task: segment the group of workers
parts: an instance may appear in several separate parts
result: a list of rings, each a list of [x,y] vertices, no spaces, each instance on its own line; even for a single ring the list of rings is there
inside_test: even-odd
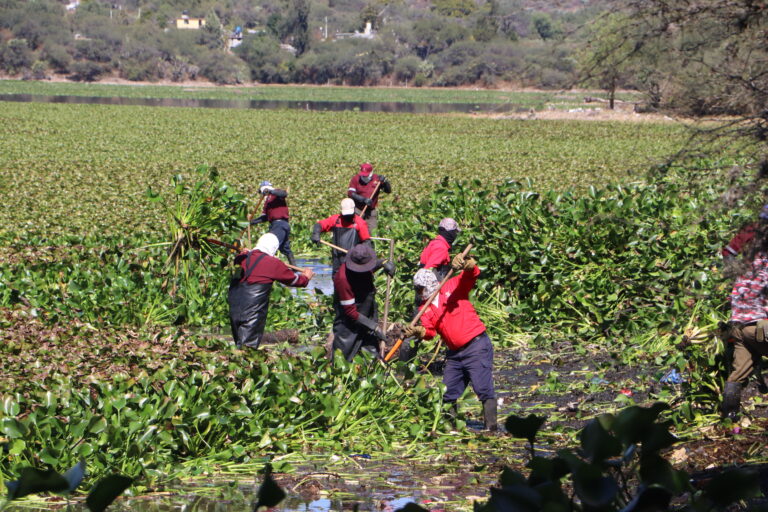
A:
[[[437,235],[422,251],[418,270],[413,278],[417,306],[424,309],[418,325],[405,327],[404,337],[419,340],[440,336],[447,348],[443,380],[447,388],[443,397],[454,417],[457,410],[456,402],[470,383],[483,404],[484,425],[489,430],[497,430],[497,404],[492,375],[493,348],[484,326],[468,297],[480,273],[476,260],[461,254],[451,258],[450,252],[460,230],[455,220],[446,217],[440,221]],[[373,273],[381,270],[391,277],[395,272],[394,263],[377,258],[371,238],[378,226],[378,202],[380,193],[391,193],[392,186],[385,176],[377,174],[369,163],[364,163],[350,181],[346,197],[341,202],[339,213],[318,221],[314,224],[310,240],[320,245],[322,233],[332,233],[332,276],[334,285],[332,347],[350,361],[363,349],[377,358],[383,358],[382,346],[386,336],[379,324]],[[295,267],[295,259],[290,247],[290,232],[287,191],[274,188],[270,182],[264,180],[258,189],[265,198],[261,215],[250,223],[269,222],[270,231],[261,236],[253,250],[244,250],[234,258],[239,271],[232,279],[228,296],[233,337],[238,347],[258,348],[264,333],[272,284],[276,281],[290,287],[306,287],[314,275],[311,270]],[[288,266],[274,256],[279,251],[286,256]],[[457,274],[440,285],[451,271]]]

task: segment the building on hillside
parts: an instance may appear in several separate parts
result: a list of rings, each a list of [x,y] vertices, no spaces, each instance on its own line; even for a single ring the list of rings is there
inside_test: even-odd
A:
[[[177,29],[192,29],[196,30],[202,28],[206,23],[204,18],[192,18],[188,16],[185,12],[181,17],[175,20]]]
[[[335,33],[334,38],[336,40],[354,38],[372,39],[376,37],[376,32],[372,28],[372,23],[367,21],[363,32],[356,31],[353,33],[343,33],[339,32]]]

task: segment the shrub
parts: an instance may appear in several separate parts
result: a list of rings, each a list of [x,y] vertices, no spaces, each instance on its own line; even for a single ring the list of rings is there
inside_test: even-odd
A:
[[[43,58],[47,61],[51,69],[59,73],[67,73],[73,59],[64,46],[52,44],[45,47],[42,53]]]
[[[417,73],[413,80],[413,86],[417,87],[421,87],[425,86],[428,82],[428,78],[422,73]]]
[[[31,65],[33,57],[32,53],[27,44],[26,40],[22,39],[10,39],[6,45],[0,47],[0,67],[6,71],[13,74],[18,73],[27,68]]]
[[[97,63],[89,61],[76,61],[71,67],[71,73],[69,78],[76,81],[96,81],[105,71],[104,67],[103,67]]]
[[[211,52],[200,64],[200,74],[206,78],[220,85],[230,85],[243,83],[247,80],[249,73],[247,65],[240,59],[232,55]]]

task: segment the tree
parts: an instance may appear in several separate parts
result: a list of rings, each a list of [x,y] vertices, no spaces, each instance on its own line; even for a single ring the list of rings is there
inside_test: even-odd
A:
[[[225,32],[220,20],[214,9],[211,9],[205,19],[206,23],[200,31],[199,44],[203,45],[211,49],[224,49],[226,46],[226,41]]]
[[[679,3],[675,0],[626,0],[622,21],[616,28],[616,40],[625,42],[603,56],[603,62],[628,60],[641,70],[636,75],[657,89],[654,94],[661,95],[660,106],[687,114],[700,115],[735,115],[732,120],[700,130],[697,135],[702,142],[720,138],[718,146],[728,145],[727,139],[737,139],[741,148],[750,149],[760,178],[768,178],[768,60],[768,11],[764,3],[751,0],[700,0]],[[653,61],[670,63],[661,76],[645,71]],[[661,80],[665,82],[663,95],[659,92]]]
[[[10,39],[8,43],[0,47],[0,66],[5,70],[12,74],[20,72],[28,67],[32,64],[33,58],[32,52],[29,48],[26,40],[22,39]]]
[[[557,35],[557,33],[550,15],[546,13],[536,13],[532,19],[532,24],[535,30],[543,40],[551,39]]]
[[[586,45],[579,55],[579,61],[581,72],[581,81],[589,85],[597,85],[608,92],[610,109],[614,109],[616,90],[623,75],[627,73],[631,65],[634,48],[634,43],[623,36],[619,30],[628,20],[621,14],[610,14],[602,19],[600,23],[593,23],[588,30],[588,39]]]
[[[483,42],[489,41],[496,37],[499,30],[499,9],[497,0],[488,0],[488,1],[481,12],[474,29],[473,33],[475,40]]]
[[[300,56],[309,49],[309,26],[310,4],[309,0],[290,0],[289,9],[289,15],[285,20],[286,33],[292,35],[292,43],[297,52],[296,55]]]

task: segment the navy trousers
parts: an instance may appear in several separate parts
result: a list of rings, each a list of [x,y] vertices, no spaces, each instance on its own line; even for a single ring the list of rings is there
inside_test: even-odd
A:
[[[288,221],[284,219],[276,219],[270,223],[270,227],[269,232],[274,234],[277,238],[279,243],[279,251],[287,257],[292,258],[293,254],[291,249],[290,240],[290,225]]]
[[[485,331],[474,338],[466,345],[457,351],[447,350],[443,381],[447,388],[446,392],[443,398],[445,402],[455,402],[463,393],[470,381],[478,398],[482,401],[496,398],[493,382],[492,372],[493,362],[493,349],[491,341]]]

